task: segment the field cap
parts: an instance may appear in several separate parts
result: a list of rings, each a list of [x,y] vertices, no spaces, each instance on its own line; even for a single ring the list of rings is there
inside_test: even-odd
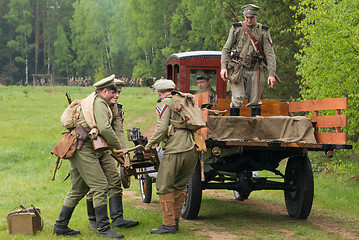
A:
[[[125,83],[123,80],[117,79],[115,78],[114,81],[115,85],[118,89],[120,92],[122,87],[123,86],[125,85]]]
[[[207,74],[203,72],[199,72],[201,73],[197,73],[197,80],[202,80],[203,79],[210,80],[210,76]]]
[[[245,12],[243,12],[246,17],[252,17],[256,15],[258,10],[260,9],[259,7],[253,4],[246,4],[248,5],[244,5],[241,9]]]
[[[95,83],[93,86],[97,88],[95,89],[100,89],[111,86],[115,86],[115,80],[114,82],[115,77],[115,74],[112,74],[112,75],[101,80]]]
[[[154,88],[158,90],[157,91],[171,90],[175,89],[175,84],[172,80],[166,79],[161,79],[157,80],[154,84]]]

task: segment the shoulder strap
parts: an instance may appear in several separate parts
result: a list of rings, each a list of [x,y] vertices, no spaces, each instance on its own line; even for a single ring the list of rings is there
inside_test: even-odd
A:
[[[242,24],[242,25],[244,29],[253,41],[257,47],[258,49],[261,53],[263,57],[264,62],[267,66],[267,63],[265,55],[263,51],[263,50],[258,42],[249,30],[245,25],[243,21]]]
[[[244,31],[243,27],[241,27],[241,29],[238,35],[237,36],[237,41],[239,41],[244,32]],[[234,24],[237,24],[237,27],[241,26],[243,25],[242,24],[241,22],[237,23]]]

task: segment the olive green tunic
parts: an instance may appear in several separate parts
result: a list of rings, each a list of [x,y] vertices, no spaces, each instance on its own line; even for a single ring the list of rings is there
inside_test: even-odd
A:
[[[163,142],[163,147],[164,153],[159,168],[156,182],[157,192],[159,194],[165,194],[173,191],[173,188],[180,189],[184,189],[188,181],[192,175],[198,159],[198,156],[194,148],[195,144],[192,132],[185,129],[176,129],[170,124],[170,120],[180,120],[180,116],[173,111],[174,107],[171,99],[171,95],[158,100],[158,103],[156,108],[158,115],[156,128],[153,134],[145,148],[149,149],[156,144]]]
[[[71,164],[70,171],[71,181],[72,185],[65,199],[64,204],[67,207],[75,207],[78,203],[88,192],[91,189],[93,196],[93,203],[95,208],[107,204],[108,181],[100,164],[99,156],[95,153],[90,139],[85,141],[85,142],[81,150],[76,150],[73,157],[69,160]],[[104,99],[99,94],[95,99],[93,107],[95,121],[100,134],[105,138],[111,148],[120,148],[120,142],[112,128],[110,120],[110,115],[108,111],[108,106]],[[79,122],[83,123],[84,122],[82,113],[81,112]],[[87,128],[86,124],[83,124],[83,128]]]
[[[234,46],[239,54],[240,61],[243,66],[243,73],[239,83],[235,83],[231,82],[232,98],[231,108],[241,108],[243,105],[243,101],[246,95],[248,100],[247,107],[256,108],[260,108],[262,104],[260,100],[263,90],[265,80],[264,75],[265,69],[266,67],[263,61],[257,66],[250,63],[252,54],[256,51],[251,41],[251,39],[240,23],[236,23],[231,27],[227,41],[222,50],[221,65],[222,69],[227,68],[230,57],[231,51]],[[266,57],[269,76],[274,77],[276,69],[276,63],[275,56],[269,31],[269,27],[264,26],[260,29],[261,24],[257,23],[250,26],[246,25],[260,45]],[[258,82],[257,69],[260,68],[260,74],[259,85]]]
[[[122,196],[123,190],[121,186],[121,177],[120,177],[117,165],[117,161],[112,157],[111,152],[107,152],[99,154],[98,155],[101,167],[107,179],[108,183],[108,194],[109,198],[116,196]],[[124,120],[124,113],[121,104],[109,104],[113,114],[112,123],[111,124],[120,142],[121,147],[118,149],[123,149],[127,148],[126,143],[126,138],[125,138],[123,122]],[[87,199],[92,199],[93,195],[91,191],[87,195]]]

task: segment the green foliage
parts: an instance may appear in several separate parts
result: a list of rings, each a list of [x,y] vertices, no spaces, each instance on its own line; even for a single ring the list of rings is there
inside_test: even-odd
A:
[[[298,66],[298,74],[303,77],[301,88],[301,92],[303,99],[318,99],[348,96],[348,110],[343,112],[348,115],[348,126],[346,131],[350,140],[358,146],[359,130],[358,100],[359,84],[357,83],[359,71],[359,46],[357,41],[359,37],[358,25],[359,23],[359,2],[354,0],[346,0],[336,1],[332,0],[322,1],[318,0],[314,1],[302,0],[299,5],[296,16],[297,17],[296,28],[297,32],[304,35],[298,42],[303,49],[295,56],[300,63]]]

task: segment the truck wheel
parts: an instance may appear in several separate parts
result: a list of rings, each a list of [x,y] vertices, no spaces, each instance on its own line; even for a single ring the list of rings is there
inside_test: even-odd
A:
[[[196,219],[198,215],[200,208],[202,196],[202,188],[201,175],[201,171],[200,162],[198,161],[194,172],[190,180],[187,185],[187,196],[182,209],[182,214],[181,214],[184,219]]]
[[[285,172],[285,185],[295,186],[295,190],[285,190],[284,192],[285,200],[287,211],[290,217],[297,219],[306,219],[309,215],[311,211],[314,193],[314,185],[313,174],[311,164],[309,158],[306,156],[293,156],[288,159],[288,161]]]
[[[234,195],[235,199],[240,201],[244,201],[245,199],[241,197],[240,193],[236,190],[233,190]]]
[[[152,180],[147,173],[140,176],[140,186],[142,201],[145,203],[149,203],[151,202],[152,192]]]

